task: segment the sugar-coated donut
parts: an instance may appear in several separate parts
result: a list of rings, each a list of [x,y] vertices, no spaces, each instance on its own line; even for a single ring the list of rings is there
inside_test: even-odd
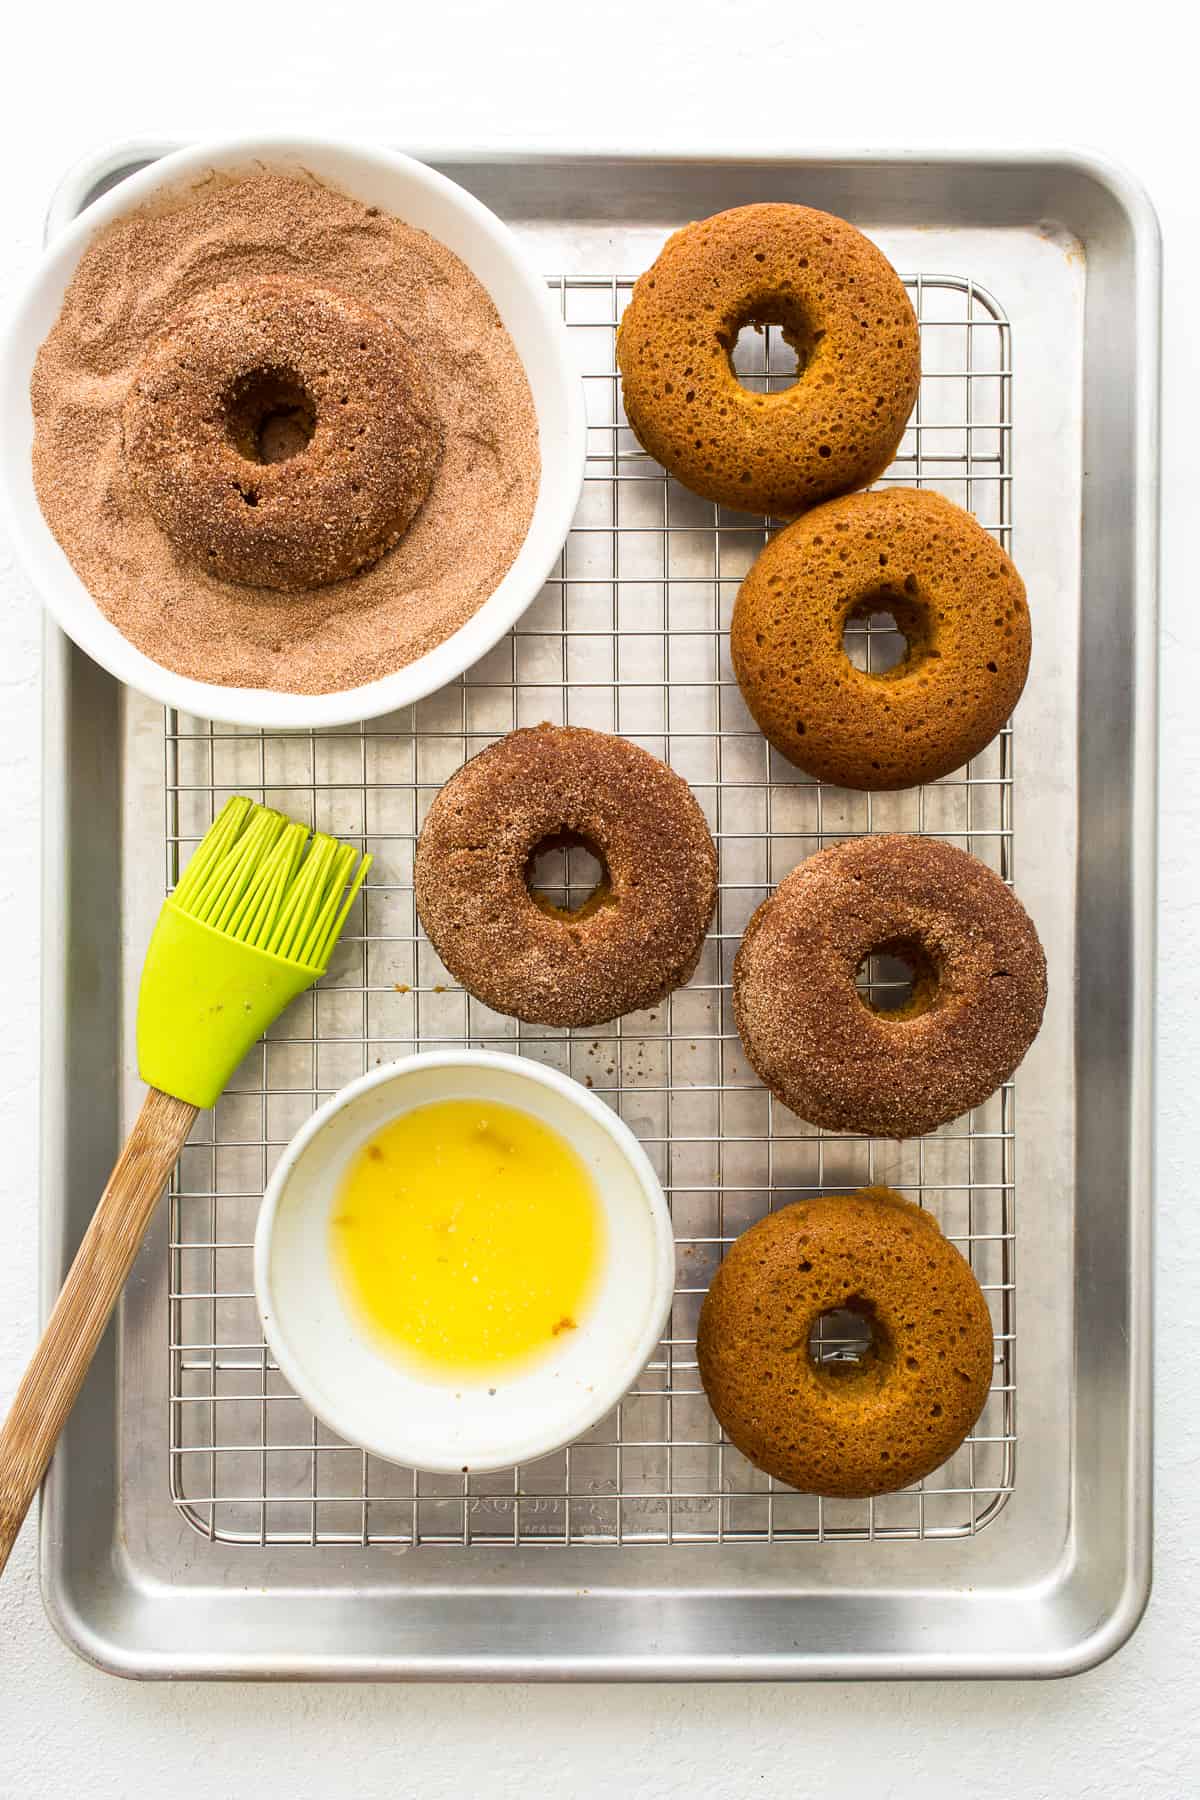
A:
[[[488,1006],[525,1021],[564,1027],[598,1024],[657,1003],[694,973],[717,900],[717,855],[704,815],[686,783],[655,756],[622,738],[588,729],[544,724],[513,732],[466,763],[437,794],[420,833],[414,875],[417,911],[426,932],[450,974]],[[574,912],[553,906],[529,891],[530,863],[539,847],[565,837],[582,841],[604,862],[605,874],[597,890]]]
[[[864,1497],[898,1490],[924,1477],[954,1454],[978,1418],[989,1392],[994,1358],[993,1329],[986,1301],[970,1266],[928,1213],[887,1188],[873,1186],[850,1196],[826,1196],[788,1205],[751,1226],[729,1249],[702,1305],[697,1342],[699,1372],[713,1410],[733,1444],[759,1468],[802,1491],[829,1496]],[[816,1362],[810,1351],[810,1335],[819,1318],[844,1309],[860,1315],[871,1328],[871,1344],[858,1360]]]
[[[315,587],[348,577],[376,560],[401,537],[427,496],[440,460],[444,433],[417,364],[396,324],[359,302],[309,282],[282,276],[222,284],[201,293],[172,318],[139,365],[122,412],[124,453],[131,481],[163,532],[183,555],[224,580],[288,591]]]
[[[1006,553],[970,514],[938,494],[918,489],[893,488],[831,500],[788,526],[764,548],[741,585],[733,613],[730,647],[736,677],[754,719],[774,747],[788,760],[817,778],[855,789],[897,789],[928,782],[961,767],[989,743],[1013,711],[1026,680],[1031,654],[1030,615],[1021,578]],[[847,622],[889,612],[909,645],[903,659],[886,671],[871,674],[852,665],[843,643]]]
[[[652,267],[638,279],[620,325],[616,345],[627,421],[641,444],[688,488],[728,507],[790,517],[834,495],[870,485],[891,463],[916,398],[920,375],[919,327],[903,284],[882,253],[853,226],[829,214],[799,205],[772,203],[742,206],[685,227],[670,237]],[[799,359],[794,385],[768,394],[751,392],[737,380],[730,357],[740,329],[750,324],[777,324]]]
[[[733,1013],[748,1060],[760,1078],[786,1106],[811,1123],[831,1130],[903,1138],[918,1136],[980,1104],[1014,1072],[1040,1028],[1047,992],[1045,959],[1033,922],[1002,879],[974,856],[935,838],[880,834],[852,839],[816,853],[791,872],[750,918],[734,963]],[[911,1000],[895,1012],[876,1011],[856,989],[856,972],[872,953],[906,960],[916,976]]]

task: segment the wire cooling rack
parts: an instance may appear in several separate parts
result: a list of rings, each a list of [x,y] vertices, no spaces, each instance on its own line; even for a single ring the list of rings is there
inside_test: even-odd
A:
[[[614,357],[615,328],[632,282],[571,276],[553,281],[585,378],[589,424],[588,481],[557,571],[517,629],[459,682],[405,712],[352,729],[297,735],[228,730],[169,711],[165,720],[165,820],[168,887],[229,792],[244,791],[372,851],[377,861],[326,980],[287,1011],[198,1126],[177,1168],[170,1199],[170,1492],[181,1513],[206,1537],[249,1545],[553,1545],[958,1537],[975,1533],[997,1514],[1014,1482],[1014,1108],[1011,1087],[928,1138],[899,1144],[817,1131],[768,1096],[746,1064],[731,1017],[729,979],[748,916],[790,868],[824,844],[868,831],[905,830],[945,837],[1012,879],[1012,742],[1009,728],[961,774],[902,794],[855,794],[813,782],[772,753],[747,713],[729,667],[727,629],[736,589],[771,526],[698,500],[641,452],[623,420]],[[257,1209],[273,1163],[304,1118],[348,1079],[414,1049],[450,1044],[502,1047],[550,1064],[586,1082],[634,1128],[654,1163],[673,1209],[678,1281],[668,1335],[623,1403],[569,1449],[498,1475],[434,1476],[397,1468],[338,1441],[293,1397],[263,1343],[252,1294],[251,1245]],[[722,864],[718,912],[694,980],[660,1006],[590,1031],[527,1027],[493,1012],[455,986],[419,929],[411,892],[414,843],[432,796],[469,756],[512,728],[548,719],[624,733],[667,761],[690,782],[715,834]],[[971,1261],[989,1302],[995,1334],[994,1385],[978,1425],[952,1461],[916,1487],[868,1502],[798,1496],[757,1471],[721,1436],[697,1377],[694,1336],[700,1302],[726,1245],[771,1207],[814,1192],[848,1190],[884,1181],[928,1207]],[[918,275],[906,281],[921,323],[923,371],[918,407],[886,482],[928,486],[967,506],[1007,548],[1011,529],[1011,342],[1000,305],[969,278]],[[743,332],[733,361],[747,387],[772,390],[792,380],[795,360],[776,330]],[[542,858],[536,880],[554,898],[578,903],[597,877],[584,850]],[[862,667],[886,668],[904,648],[885,615],[847,631],[847,650]],[[904,982],[904,968],[878,962],[862,977],[878,1004]],[[854,1354],[854,1322],[827,1325],[818,1357]]]

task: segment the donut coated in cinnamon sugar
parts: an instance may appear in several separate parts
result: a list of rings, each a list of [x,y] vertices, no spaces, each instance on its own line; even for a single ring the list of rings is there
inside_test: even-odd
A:
[[[582,728],[545,724],[512,732],[469,761],[437,794],[420,833],[413,876],[420,923],[452,976],[488,1006],[525,1021],[560,1026],[591,1026],[655,1004],[692,976],[717,902],[717,854],[704,815],[686,783],[659,759],[624,738]],[[565,839],[586,844],[604,863],[605,875],[592,896],[571,912],[530,891],[531,864],[540,847]]]
[[[751,917],[735,960],[732,985],[735,1020],[748,1060],[765,1085],[800,1118],[830,1130],[904,1139],[921,1135],[981,1104],[1013,1073],[1038,1033],[1047,995],[1045,959],[1033,922],[1001,878],[975,857],[938,839],[888,834],[851,839],[820,851],[795,868]],[[878,1011],[858,993],[855,975],[872,954],[903,959],[915,973],[912,998],[897,1011]]]
[[[919,327],[903,284],[882,253],[857,229],[837,217],[800,205],[770,203],[742,206],[686,226],[670,237],[652,267],[638,279],[619,327],[617,349],[627,421],[643,447],[692,491],[729,507],[786,517],[875,480],[892,461],[916,398],[920,376]],[[740,330],[747,324],[776,324],[797,356],[797,378],[791,387],[771,393],[753,393],[739,382],[730,358]]]
[[[200,293],[172,318],[146,353],[131,385],[123,413],[123,451],[132,484],[177,550],[212,574],[233,582],[288,591],[313,588],[351,576],[374,561],[399,540],[426,498],[441,458],[443,433],[419,368],[397,325],[358,301],[308,281],[274,276],[223,284]]]

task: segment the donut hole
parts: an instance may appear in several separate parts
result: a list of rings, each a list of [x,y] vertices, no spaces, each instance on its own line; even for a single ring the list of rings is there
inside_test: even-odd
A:
[[[223,406],[226,429],[233,446],[245,461],[261,466],[287,461],[304,452],[316,432],[317,414],[314,398],[295,373],[285,369],[263,368],[241,375],[224,396]]]
[[[938,655],[932,644],[932,623],[928,610],[921,601],[891,586],[882,585],[859,599],[847,612],[843,627],[843,650],[851,664],[861,672],[877,678],[910,673],[914,662]]]
[[[565,828],[541,838],[529,854],[524,873],[526,887],[535,905],[549,916],[576,923],[614,901],[608,866],[601,847],[587,835]]]
[[[895,1021],[915,1017],[929,1010],[936,1001],[939,973],[935,961],[919,942],[910,938],[896,938],[880,943],[863,957],[856,971],[855,982],[861,1002],[872,1012]]]
[[[807,369],[823,333],[814,327],[800,306],[762,300],[737,319],[730,329],[717,334],[726,351],[733,376],[748,391],[761,394],[783,392],[795,385]]]
[[[842,1304],[823,1312],[814,1320],[808,1338],[807,1351],[810,1362],[821,1376],[834,1380],[841,1380],[865,1373],[887,1358],[889,1341],[872,1302],[863,1296],[851,1296]]]

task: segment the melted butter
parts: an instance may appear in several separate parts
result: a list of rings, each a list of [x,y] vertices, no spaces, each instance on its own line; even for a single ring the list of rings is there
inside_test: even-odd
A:
[[[453,1100],[425,1105],[400,1116],[374,1135],[352,1161],[337,1195],[330,1226],[334,1264],[347,1302],[376,1338],[428,1374],[450,1378],[512,1371],[544,1354],[582,1319],[598,1285],[605,1249],[604,1219],[591,1177],[573,1148],[555,1131],[516,1108],[485,1101]]]

